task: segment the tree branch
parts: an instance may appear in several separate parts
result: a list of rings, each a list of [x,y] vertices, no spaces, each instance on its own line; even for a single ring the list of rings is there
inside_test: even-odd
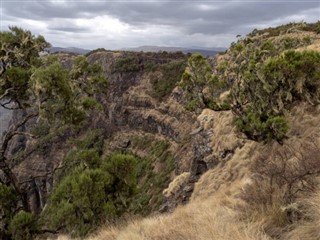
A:
[[[1,100],[7,96],[12,89],[13,91],[13,88],[10,88],[6,89],[4,93],[0,96],[0,100]],[[0,76],[1,76],[1,75],[0,74]]]
[[[28,115],[22,120],[15,125],[11,126],[9,130],[5,135],[2,142],[1,141],[0,154],[0,168],[3,172],[9,184],[11,184],[14,188],[17,193],[20,197],[25,211],[29,211],[29,204],[27,200],[27,195],[23,192],[19,183],[17,177],[13,172],[8,163],[7,164],[6,152],[8,149],[9,143],[16,134],[15,134],[21,126],[22,126],[31,119],[37,116],[38,114],[33,113]]]
[[[26,132],[21,132],[17,131],[12,134],[17,135],[23,135],[27,136],[31,138],[36,138],[36,136],[30,133]]]

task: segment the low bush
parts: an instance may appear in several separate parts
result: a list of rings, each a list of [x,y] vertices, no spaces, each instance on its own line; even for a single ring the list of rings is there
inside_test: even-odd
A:
[[[248,138],[255,140],[269,140],[274,139],[280,141],[285,137],[288,130],[288,124],[285,118],[286,111],[289,110],[292,104],[297,101],[304,101],[314,104],[320,103],[320,54],[313,51],[305,51],[301,52],[290,50],[285,52],[281,56],[268,59],[258,67],[249,71],[242,72],[242,80],[241,85],[235,85],[232,90],[234,102],[233,109],[237,116],[237,125],[238,129],[246,134]]]
[[[34,239],[35,233],[36,235],[39,231],[35,216],[30,213],[22,211],[20,211],[20,212],[16,214],[10,222],[9,229],[13,239],[18,240],[30,240]]]
[[[151,79],[152,89],[153,87],[153,95],[156,97],[161,99],[165,97],[172,92],[173,89],[179,81],[180,81],[186,65],[185,60],[182,60],[178,61],[174,61],[166,64],[160,65],[155,69],[160,71],[160,75]]]
[[[120,73],[135,72],[140,71],[141,68],[138,57],[131,56],[130,57],[126,57],[118,59],[112,66],[112,72],[115,73]]]

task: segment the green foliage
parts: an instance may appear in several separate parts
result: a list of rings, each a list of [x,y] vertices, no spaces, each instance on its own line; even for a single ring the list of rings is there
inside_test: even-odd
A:
[[[228,83],[224,79],[220,79],[217,75],[213,75],[212,70],[209,64],[205,58],[200,54],[192,54],[188,61],[187,67],[181,79],[180,86],[187,92],[186,96],[188,100],[186,107],[186,109],[190,111],[194,111],[200,108],[201,109],[206,107],[215,110],[222,110],[229,109],[228,103],[220,102],[218,98],[219,94],[228,87]],[[241,45],[235,45],[234,48],[238,49],[237,51],[241,50]]]
[[[111,156],[104,164],[102,168],[113,176],[114,180],[112,186],[112,190],[109,196],[112,201],[116,207],[116,213],[120,214],[126,211],[128,206],[130,202],[130,197],[134,195],[136,191],[137,179],[137,160],[135,156],[127,154],[116,153]]]
[[[146,154],[146,156],[137,159],[137,183],[136,194],[132,198],[129,207],[130,211],[136,214],[141,214],[145,215],[151,213],[149,212],[157,210],[163,201],[162,191],[169,185],[171,174],[175,167],[175,162],[174,157],[169,148],[171,143],[163,140],[155,140],[154,138],[146,136],[139,136],[135,135],[130,138],[134,149],[139,151],[143,150]],[[153,167],[157,164],[157,168]]]
[[[268,37],[278,36],[285,33],[292,31],[308,31],[318,33],[320,33],[320,21],[313,23],[307,23],[303,22],[297,23],[291,23],[272,28],[268,28],[261,30],[256,30],[258,29],[252,30],[254,31],[248,35],[250,36],[255,36],[259,34],[260,35],[267,33],[268,33]]]
[[[175,84],[180,81],[183,73],[185,69],[185,60],[180,60],[182,61],[176,61],[161,65],[158,68],[161,74],[158,76],[151,79],[151,82],[153,90],[153,95],[158,98],[162,99],[163,98],[172,92],[173,88],[177,85]]]
[[[181,79],[180,85],[188,94],[186,95],[190,96],[190,104],[188,104],[187,108],[192,110],[197,108],[201,108],[205,107],[204,98],[204,94],[203,92],[206,85],[210,82],[212,77],[211,68],[206,59],[200,54],[196,53],[197,54],[192,54],[187,63],[187,67],[185,71],[182,76],[182,81]]]
[[[41,63],[39,59],[39,52],[43,51],[45,48],[50,46],[50,44],[46,42],[42,36],[35,37],[30,32],[17,27],[10,27],[8,31],[0,33],[0,42],[2,47],[0,52],[1,66],[1,74],[0,78],[1,82],[0,93],[3,97],[3,100],[10,100],[13,102],[19,101],[21,105],[27,104],[26,101],[28,100],[31,93],[27,91],[30,77],[32,73],[32,67],[37,66]]]
[[[102,130],[96,129],[97,130],[88,131],[85,136],[78,139],[71,140],[71,143],[75,144],[76,148],[69,151],[67,155],[64,158],[63,163],[64,167],[61,170],[57,171],[56,177],[58,181],[71,174],[76,169],[84,169],[88,168],[91,169],[100,168],[103,162],[101,158],[104,143]]]
[[[39,230],[38,229],[38,225],[37,225],[35,216],[30,213],[22,211],[21,211],[15,215],[11,221],[9,226],[9,230],[11,234],[13,239],[18,240],[30,240],[34,239],[35,234],[37,234]]]
[[[158,141],[152,146],[151,150],[151,154],[157,157],[160,157],[164,152],[165,151],[167,150],[170,145],[167,141]]]
[[[141,68],[138,57],[130,56],[129,57],[121,58],[116,61],[112,66],[112,72],[115,73],[120,73],[135,72],[140,71]]]
[[[258,141],[263,140],[269,140],[274,139],[280,141],[285,137],[288,130],[288,122],[284,117],[280,116],[260,116],[256,113],[251,113],[247,114],[244,118],[238,118],[236,122],[238,129],[248,135],[250,138]]]
[[[106,172],[100,169],[90,169],[82,170],[80,169],[71,175],[64,178],[51,195],[47,207],[44,212],[44,218],[52,228],[60,228],[62,227],[74,236],[82,236],[94,230],[108,218],[115,216],[115,207],[109,199],[108,195],[112,192],[113,176]]]
[[[50,197],[46,208],[41,219],[45,222],[48,222],[49,226],[54,229],[61,228],[75,236],[84,236],[93,231],[107,220],[123,214],[127,210],[132,198],[136,192],[138,161],[133,155],[116,153],[107,159],[102,160],[95,149],[84,149],[80,150],[74,150],[70,152],[64,161],[67,166],[59,177],[62,178]],[[92,144],[87,144],[89,136],[77,143],[84,148],[89,148]]]
[[[95,149],[99,152],[100,156],[102,154],[104,142],[103,131],[102,129],[97,129],[89,131],[84,136],[78,139],[72,140],[73,143],[80,149]]]
[[[270,50],[258,59],[259,53],[257,49],[252,49],[248,45],[244,51],[248,58],[236,70],[241,77],[241,83],[235,84],[232,89],[232,96],[235,103],[233,109],[238,118],[237,123],[238,129],[243,132],[250,138],[256,140],[269,140],[274,139],[280,141],[285,137],[288,130],[288,124],[284,117],[285,111],[296,101],[306,101],[312,104],[316,104],[320,102],[320,54],[313,51],[305,51],[301,52],[292,50],[285,51],[281,56],[268,57],[266,56],[276,54],[273,49],[272,45],[265,41],[261,46],[266,49],[266,46]],[[292,39],[284,38],[282,47],[283,49],[296,47],[298,43],[292,42]],[[251,67],[251,62],[259,62],[259,64],[255,64]],[[248,54],[250,50],[256,54]]]
[[[237,115],[237,123],[238,129],[246,134],[248,138],[255,140],[269,140],[273,139],[280,141],[285,137],[288,130],[288,124],[285,118],[286,111],[297,101],[304,101],[317,105],[320,101],[320,58],[320,54],[313,51],[294,51],[294,49],[308,45],[312,42],[311,37],[294,37],[285,35],[274,39],[269,36],[276,36],[291,32],[314,31],[319,22],[314,24],[294,23],[278,27],[259,31],[255,31],[245,39],[240,41],[232,46],[229,51],[229,61],[219,73],[221,78],[226,79],[235,79],[232,85],[231,94],[232,111]]]
[[[109,85],[108,81],[104,75],[103,76],[102,67],[98,64],[90,64],[85,56],[78,56],[75,60],[71,71],[70,72],[70,77],[72,80],[72,84],[74,91],[80,90],[84,93],[90,97],[94,96],[97,93],[104,93]]]
[[[94,98],[90,97],[86,97],[84,98],[83,98],[81,103],[84,109],[84,110],[89,111],[87,110],[95,109],[102,110],[102,105],[97,102]]]
[[[188,90],[192,90],[192,88],[199,87],[203,87],[206,83],[210,81],[211,77],[211,68],[207,61],[206,60],[201,54],[195,53],[196,54],[192,54],[190,58],[188,59],[187,68],[183,75],[183,78],[181,82],[181,86],[185,89]]]
[[[16,126],[13,121],[6,132],[1,146],[3,150],[0,157],[0,167],[8,184],[12,186],[14,190],[1,185],[0,190],[1,225],[5,224],[4,231],[8,231],[7,224],[11,217],[10,213],[19,210],[21,202],[24,210],[29,211],[29,203],[26,199],[29,189],[22,186],[12,170],[11,163],[25,160],[27,155],[33,152],[45,149],[50,141],[67,129],[71,129],[75,125],[79,127],[84,123],[93,108],[100,108],[96,100],[97,94],[105,93],[108,83],[102,72],[101,66],[94,64],[90,64],[84,56],[75,58],[72,67],[69,71],[60,63],[58,57],[49,55],[41,57],[38,54],[50,45],[41,36],[35,37],[28,31],[12,26],[9,31],[0,33],[1,48],[0,53],[0,102],[7,104],[7,108],[20,109],[22,114]],[[98,149],[79,149],[73,153],[69,160],[70,172],[69,176],[65,171],[62,177],[71,176],[79,181],[79,185],[84,185],[86,180],[94,179],[95,175],[85,171],[92,171],[100,167],[102,161],[100,157],[102,147]],[[32,225],[34,218],[28,213],[22,212],[15,215],[10,224],[10,229],[15,239],[30,239],[35,231]],[[25,151],[20,151],[13,156],[7,156],[8,149],[17,131],[25,131],[29,125],[35,128],[31,131],[35,134],[37,142],[33,143]],[[88,176],[83,176],[73,168],[77,165],[79,171],[83,171]],[[106,209],[111,209],[110,205],[106,205]],[[94,142],[95,147],[100,142]],[[31,119],[35,120],[30,125]],[[4,223],[2,216],[6,218]],[[65,137],[71,134],[64,134]],[[15,198],[15,194],[20,195]],[[60,181],[63,183],[64,178]]]
[[[87,60],[84,56],[80,56],[75,59],[73,66],[70,72],[69,72],[58,62],[56,57],[48,56],[44,61],[43,66],[35,68],[30,79],[30,86],[36,97],[40,116],[42,119],[46,119],[52,123],[54,121],[60,120],[65,124],[75,124],[77,125],[83,122],[87,117],[86,112],[94,108],[99,108],[99,105],[93,97],[95,93],[104,91],[108,84],[107,79],[101,74],[102,70],[100,66],[95,64],[89,64]]]
[[[11,187],[5,186],[7,185],[0,184],[0,215],[2,215],[6,216],[6,220],[10,219],[12,216],[17,203],[17,198],[15,190]]]
[[[197,101],[194,99],[189,102],[187,104],[185,108],[187,109],[185,110],[191,111],[195,111],[197,108]]]

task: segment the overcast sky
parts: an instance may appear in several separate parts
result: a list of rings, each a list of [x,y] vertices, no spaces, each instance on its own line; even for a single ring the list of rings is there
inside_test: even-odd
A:
[[[244,0],[240,1],[228,0],[223,1],[171,0],[159,0],[121,1],[113,0],[109,1],[97,0],[44,0],[28,1],[2,0],[1,17],[1,30],[7,30],[9,26],[15,25],[30,30],[35,34],[41,34],[54,46],[69,47],[69,46],[93,49],[100,47],[108,49],[115,49],[127,47],[135,47],[143,45],[152,45],[190,47],[194,46],[205,47],[228,47],[237,34],[245,35],[255,28],[263,28],[283,24],[294,21],[314,22],[320,20],[320,0],[295,0],[291,1],[285,0]]]

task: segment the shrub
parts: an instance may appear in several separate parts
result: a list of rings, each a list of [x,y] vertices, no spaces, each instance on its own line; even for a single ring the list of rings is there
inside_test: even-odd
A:
[[[190,111],[194,111],[198,109],[201,109],[206,107],[215,110],[222,110],[229,109],[228,103],[220,102],[218,98],[221,93],[228,87],[228,83],[224,79],[220,79],[218,76],[213,74],[211,67],[206,59],[200,54],[195,54],[190,55],[192,56],[188,60],[187,67],[185,71],[182,76],[182,81],[181,79],[180,85],[186,92],[186,97],[188,101],[186,109]],[[235,48],[239,48],[236,45]]]
[[[161,65],[161,66],[157,67],[161,74],[157,77],[154,77],[151,81],[154,96],[161,99],[165,97],[172,92],[173,88],[177,85],[175,84],[180,81],[186,65],[184,60],[180,60],[182,61],[176,61]]]
[[[78,139],[73,140],[73,142],[79,150],[80,149],[95,149],[100,153],[98,154],[102,154],[104,142],[103,134],[103,130],[101,129],[96,129],[87,132],[86,135]]]
[[[10,219],[13,213],[13,209],[15,209],[17,201],[17,196],[15,190],[11,187],[1,184],[0,185],[0,214],[6,216],[7,219]]]
[[[121,58],[115,62],[112,66],[112,72],[115,73],[115,72],[120,73],[135,72],[140,71],[141,67],[139,61],[140,60],[136,57],[123,57],[125,58]]]
[[[283,117],[279,116],[260,116],[257,114],[252,112],[247,114],[244,118],[238,118],[236,121],[236,125],[239,130],[244,133],[252,139],[257,141],[264,140],[269,140],[274,139],[280,141],[285,137],[288,130],[288,124],[287,120]]]
[[[14,240],[30,240],[34,239],[35,234],[38,233],[38,227],[37,225],[35,216],[30,213],[22,211],[15,215],[11,221],[9,226],[9,230]]]
[[[274,139],[280,141],[285,137],[288,130],[288,124],[284,116],[285,113],[295,101],[306,101],[312,104],[320,103],[320,54],[313,51],[307,51],[299,52],[290,50],[283,53],[283,55],[265,60],[263,63],[252,69],[241,72],[242,80],[241,84],[234,84],[232,91],[232,96],[234,100],[233,110],[238,117],[236,122],[238,129],[246,134],[248,138],[255,140],[269,140]],[[251,67],[245,64],[245,67],[249,68]]]
[[[113,178],[112,189],[111,193],[109,197],[115,205],[117,210],[117,214],[123,213],[126,209],[130,201],[130,197],[136,193],[137,177],[137,159],[134,155],[117,153],[111,156],[104,164],[102,168],[110,174]]]
[[[62,228],[66,230],[74,236],[83,236],[94,230],[108,218],[113,217],[116,211],[114,204],[109,198],[108,194],[112,193],[113,176],[106,172],[100,169],[91,170],[91,169],[84,170],[78,169],[73,175],[65,177],[56,188],[51,195],[48,202],[47,209],[45,209],[43,218],[47,221],[50,227],[56,229]]]

